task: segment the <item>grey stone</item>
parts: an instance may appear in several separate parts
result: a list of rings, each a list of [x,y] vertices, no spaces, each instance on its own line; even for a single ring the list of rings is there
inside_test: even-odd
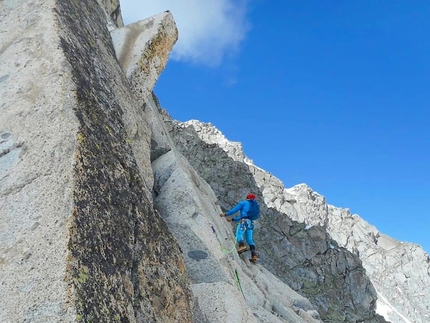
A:
[[[0,160],[2,176],[0,183],[0,322],[89,322],[128,321],[191,322],[193,308],[190,282],[186,273],[184,259],[179,246],[163,220],[153,209],[151,189],[153,181],[150,159],[150,130],[142,110],[142,102],[136,99],[118,63],[107,24],[106,14],[96,1],[6,1],[0,2],[0,27],[2,34],[0,69],[9,78],[3,78],[0,88],[2,111],[0,120],[2,156]],[[171,49],[166,45],[159,66]],[[142,83],[142,90],[151,92],[152,88],[146,88]]]
[[[417,246],[399,242],[380,233],[357,216],[326,204],[326,199],[303,184],[287,190],[279,179],[254,165],[244,154],[240,143],[229,142],[214,126],[196,121],[181,123],[173,121],[152,92],[178,34],[172,15],[168,11],[123,28],[119,1],[80,2],[76,0],[58,1],[5,1],[0,2],[0,28],[3,32],[0,52],[2,115],[0,122],[0,309],[0,322],[74,322],[78,321],[177,322],[293,322],[297,323],[346,322],[383,323],[385,319],[375,313],[375,303],[385,306],[387,316],[395,322],[403,316],[422,323],[427,305],[417,305],[411,293],[419,291],[420,301],[426,298],[428,256]],[[247,253],[240,256],[235,252],[234,226],[218,216],[250,192],[255,192],[261,202],[263,216],[254,225],[260,263],[250,264]],[[388,283],[380,268],[392,279]],[[375,290],[365,271],[377,286]]]
[[[208,257],[208,253],[202,250],[192,250],[188,252],[188,256],[193,259],[198,261],[209,258]]]
[[[294,322],[322,322],[305,313],[301,317],[292,310],[290,299],[301,297],[270,273],[257,265],[251,265],[245,256],[241,259],[235,251],[233,229],[229,223],[219,216],[221,210],[219,206],[221,200],[217,200],[211,186],[197,174],[188,161],[177,149],[167,129],[171,126],[169,115],[160,108],[157,100],[153,97],[147,100],[148,104],[145,111],[155,134],[153,143],[171,147],[170,151],[152,162],[154,174],[155,207],[163,218],[178,241],[184,254],[188,274],[192,282],[192,288],[199,310],[194,313],[203,313],[205,320],[212,322],[286,322],[272,308],[274,304],[294,318]],[[190,251],[203,250],[209,257],[198,261],[188,256]],[[241,289],[236,280],[236,272],[240,280]]]
[[[118,0],[98,0],[99,3],[106,13],[106,15],[107,23],[111,23],[116,27],[122,27],[124,26],[123,19],[121,13],[120,1]]]
[[[178,39],[178,32],[173,18],[170,12],[166,11],[157,15],[138,22],[133,23],[121,28],[118,28],[111,31],[111,35],[119,63],[126,76],[131,84],[133,91],[138,98],[145,100],[150,96],[159,74],[162,72],[166,64],[170,50]]]
[[[260,221],[264,223],[255,235],[266,265],[275,270],[279,270],[278,275],[287,279],[290,285],[300,291],[303,287],[300,282],[304,279],[315,287],[321,284],[320,279],[324,279],[326,283],[338,285],[340,281],[334,278],[330,268],[335,268],[344,274],[348,273],[343,281],[346,290],[354,291],[349,300],[339,298],[340,302],[347,306],[348,310],[337,318],[331,317],[334,321],[338,320],[376,322],[383,320],[381,315],[371,314],[375,310],[388,320],[398,323],[403,323],[407,320],[424,323],[430,315],[428,306],[412,295],[421,294],[419,285],[425,290],[429,288],[429,257],[419,246],[400,242],[379,232],[357,215],[350,214],[349,210],[337,208],[327,204],[324,197],[302,184],[286,190],[281,182],[272,175],[256,167],[240,150],[240,145],[230,142],[217,130],[211,125],[193,120],[185,123],[173,121],[166,123],[177,146],[199,173],[213,187],[223,209],[227,209],[245,194],[243,187],[259,193],[260,200],[264,200],[263,209],[265,216]],[[324,295],[318,295],[318,290],[306,288],[307,293],[316,293],[313,303],[318,305],[323,318],[337,308],[333,304],[328,307],[327,297],[329,293],[324,289]],[[285,261],[286,266],[275,269],[274,256]],[[360,261],[352,259],[342,248],[347,249],[360,257]],[[330,261],[324,260],[323,255],[330,255]],[[295,221],[303,222],[304,226],[296,225]],[[307,264],[307,267],[296,266],[298,263]],[[295,268],[293,277],[289,268]],[[281,236],[288,237],[288,244]],[[269,223],[265,222],[266,218],[271,218]],[[266,239],[273,240],[266,245]],[[362,268],[358,273],[354,268]],[[338,297],[335,292],[333,300]],[[278,216],[279,212],[286,216]],[[276,225],[271,226],[275,219]],[[378,305],[375,309],[376,298]],[[364,272],[365,268],[369,279]]]
[[[4,75],[0,77],[0,83],[4,82],[5,81],[9,78],[9,75]]]
[[[217,196],[223,209],[230,209],[250,191],[254,192],[258,197],[264,215],[256,222],[255,237],[258,252],[264,266],[301,294],[306,296],[317,309],[322,320],[330,320],[334,322],[346,322],[366,321],[376,319],[375,306],[377,295],[357,256],[342,248],[333,249],[331,239],[324,226],[311,226],[291,220],[290,216],[297,218],[297,211],[290,201],[298,202],[294,196],[286,191],[279,180],[255,166],[236,149],[211,125],[194,121],[186,123],[172,122],[166,124],[176,146],[203,178],[210,184]],[[277,314],[285,317],[286,313],[281,311],[282,307],[275,306]],[[306,310],[300,309],[300,313],[316,310],[310,308]],[[343,315],[336,315],[342,311]]]
[[[10,133],[2,133],[1,135],[1,139],[8,139],[10,137]]]
[[[355,214],[351,214],[348,209],[341,209],[326,203],[325,198],[303,183],[287,190],[296,198],[297,219],[304,219],[309,225],[324,224],[331,235],[340,245],[357,254],[363,262],[363,266],[377,291],[378,298],[377,303],[377,312],[391,322],[396,323],[403,323],[407,320],[422,323],[426,322],[430,316],[430,308],[422,298],[418,299],[415,295],[426,297],[422,291],[430,288],[430,264],[428,254],[418,246],[410,243],[398,241],[380,232],[374,227]],[[419,286],[409,283],[414,281],[420,281]]]
[[[19,156],[20,156],[21,149],[15,149],[11,151],[7,149],[0,152],[0,163],[1,161],[0,168],[0,179],[1,179],[6,176],[6,175],[10,169],[14,167],[19,161],[20,160]]]

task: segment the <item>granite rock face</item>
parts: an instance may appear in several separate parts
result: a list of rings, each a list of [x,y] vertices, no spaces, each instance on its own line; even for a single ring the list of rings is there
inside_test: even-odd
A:
[[[190,286],[182,254],[176,241],[159,215],[154,212],[151,194],[153,179],[150,157],[150,129],[143,115],[144,102],[137,99],[119,65],[107,24],[106,13],[96,1],[5,1],[0,2],[2,39],[0,65],[1,118],[0,125],[1,148],[0,209],[0,322],[190,322],[193,305]],[[151,92],[144,83],[141,90]]]
[[[267,217],[262,217],[260,234],[266,232],[268,226],[272,226],[274,232],[279,231],[281,224],[272,225],[273,214],[281,213],[287,215],[291,222],[297,221],[310,230],[317,226],[325,228],[331,237],[330,244],[335,250],[342,246],[352,252],[351,258],[359,257],[376,291],[377,301],[377,313],[384,316],[386,320],[397,323],[425,322],[429,320],[428,306],[429,274],[429,257],[419,246],[398,241],[383,234],[356,215],[352,215],[347,209],[342,209],[326,204],[325,198],[304,184],[298,185],[290,189],[285,189],[281,181],[250,163],[248,159],[242,159],[241,153],[231,149],[232,145],[211,125],[193,121],[182,123],[174,121],[171,128],[171,132],[179,148],[194,166],[211,185],[221,200],[229,202],[222,206],[228,208],[237,199],[243,198],[247,191],[259,192],[260,199],[265,203]],[[270,232],[265,237],[259,236],[264,245],[274,233]],[[271,220],[267,223],[263,223],[269,216]],[[219,157],[223,153],[229,157]],[[293,254],[302,252],[295,250]],[[237,180],[240,184],[235,187]]]
[[[112,28],[121,27],[125,26],[122,18],[121,11],[120,1],[118,0],[98,0],[99,4],[103,8],[105,13],[106,13],[107,19],[107,24]]]
[[[422,323],[430,321],[430,263],[429,256],[419,245],[399,241],[384,234],[355,214],[351,214],[348,209],[342,209],[327,204],[324,197],[313,191],[306,184],[301,184],[287,190],[297,201],[296,205],[298,218],[309,224],[324,224],[332,236],[340,244],[359,256],[378,293],[378,313],[385,316],[388,320],[394,323],[403,323],[414,322]]]
[[[187,159],[197,172],[205,179],[215,192],[222,209],[229,209],[251,191],[258,196],[264,216],[256,222],[255,239],[261,260],[265,267],[296,291],[310,300],[324,322],[386,322],[375,311],[377,295],[357,255],[352,253],[341,247],[330,237],[323,226],[306,227],[304,223],[293,221],[287,214],[296,212],[292,205],[285,209],[288,213],[279,212],[275,207],[277,199],[271,198],[271,194],[278,196],[274,192],[282,188],[277,185],[269,188],[272,182],[279,183],[271,175],[258,174],[264,172],[248,162],[240,161],[241,155],[229,144],[226,150],[209,140],[208,132],[217,133],[212,126],[195,122],[183,123],[166,122],[176,147]],[[283,198],[284,203],[294,202],[289,195]],[[269,195],[270,203],[265,202],[264,191]],[[264,186],[260,182],[266,182]]]
[[[168,11],[144,20],[111,31],[112,38],[119,63],[126,76],[131,84],[132,90],[139,99],[144,100],[150,95],[159,75],[164,69],[171,49],[178,39],[178,32],[175,23],[171,14]]]
[[[68,252],[68,223],[73,207],[73,165],[78,121],[74,112],[73,83],[65,65],[55,24],[54,1],[6,1],[0,2],[0,27],[1,33],[0,54],[0,190],[0,322],[46,322],[58,320],[73,321],[77,315],[75,309],[66,303],[69,296],[69,284],[65,281]]]
[[[124,27],[118,0],[88,0],[41,1],[5,0],[0,3],[0,96],[0,283],[0,322],[251,322],[292,323],[351,322],[380,323],[387,322],[375,313],[376,302],[380,313],[390,317],[421,318],[406,311],[423,311],[411,297],[422,281],[427,288],[428,260],[417,246],[398,243],[344,211],[325,204],[325,199],[303,185],[287,190],[277,178],[257,167],[244,155],[240,143],[231,143],[214,127],[194,120],[184,124],[174,122],[162,108],[152,90],[179,35],[169,11]],[[263,216],[256,224],[256,239],[261,262],[252,265],[246,252],[240,256],[235,252],[234,227],[218,215],[250,191],[254,191],[261,202]],[[378,266],[382,266],[395,277],[389,284]],[[373,253],[360,244],[367,239],[372,242]],[[406,299],[395,293],[389,294],[393,287],[407,294]],[[409,262],[397,257],[398,252],[408,253]],[[361,262],[374,264],[364,268]]]
[[[245,254],[240,257],[235,251],[234,237],[231,225],[218,215],[221,213],[220,203],[210,185],[202,179],[184,156],[179,152],[171,138],[168,129],[172,121],[167,114],[160,109],[157,98],[153,96],[147,100],[145,112],[152,127],[152,152],[151,157],[154,174],[154,204],[180,245],[184,255],[186,268],[191,281],[195,307],[193,313],[193,322],[295,322],[299,323],[304,322],[314,323],[321,322],[319,314],[309,300],[297,293],[262,266],[250,264]]]

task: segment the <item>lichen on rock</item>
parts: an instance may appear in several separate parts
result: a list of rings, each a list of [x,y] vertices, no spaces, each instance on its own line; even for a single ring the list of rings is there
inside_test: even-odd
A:
[[[182,257],[178,246],[163,221],[153,210],[142,169],[150,166],[148,145],[146,159],[137,160],[129,140],[128,124],[124,120],[131,106],[139,110],[139,103],[134,100],[116,60],[109,32],[105,26],[103,13],[94,2],[82,3],[75,1],[58,3],[58,19],[61,26],[61,46],[70,65],[76,87],[76,105],[74,109],[79,121],[80,127],[76,146],[74,204],[70,230],[68,269],[68,278],[71,282],[77,311],[82,321],[108,321],[112,318],[122,322],[146,321],[151,322],[188,321],[191,305],[191,298]],[[149,138],[143,136],[138,143],[144,147],[149,144]],[[149,135],[144,125],[140,132]],[[70,17],[80,17],[77,21]]]

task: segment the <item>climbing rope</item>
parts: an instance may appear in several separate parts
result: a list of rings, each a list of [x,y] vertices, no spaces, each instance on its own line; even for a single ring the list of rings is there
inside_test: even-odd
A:
[[[228,254],[236,250],[236,246],[234,244],[231,250],[229,250],[225,249],[222,245],[221,248],[221,250],[226,254]]]
[[[228,254],[236,250],[236,246],[237,245],[233,244],[233,247],[229,250],[225,248],[224,247],[221,242],[220,242],[216,231],[213,225],[211,224],[210,224],[212,231],[215,235],[219,242],[220,243],[221,249],[225,254]]]
[[[234,271],[234,276],[239,289],[241,292],[244,298],[246,299],[242,288],[238,273],[236,269]],[[221,247],[221,250],[226,254],[228,254],[234,251],[236,251],[236,244],[233,244],[233,248],[232,246],[231,250],[228,250],[220,243]],[[219,239],[216,231],[212,224],[210,224],[212,231],[215,235],[218,241],[220,242]]]
[[[239,289],[241,292],[244,298],[245,298],[245,297],[240,281],[237,270],[235,268],[234,272],[235,276],[235,279],[238,285]]]

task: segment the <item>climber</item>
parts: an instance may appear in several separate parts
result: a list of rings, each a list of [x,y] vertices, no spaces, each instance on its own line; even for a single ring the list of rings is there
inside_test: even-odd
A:
[[[255,263],[257,261],[258,257],[255,251],[255,245],[253,239],[253,232],[254,226],[253,221],[258,219],[260,215],[259,205],[254,194],[251,193],[246,196],[246,200],[243,200],[230,210],[228,212],[220,214],[221,218],[222,217],[230,216],[239,211],[241,213],[236,217],[230,218],[226,218],[228,222],[239,222],[236,231],[236,239],[239,245],[237,250],[239,254],[240,254],[248,250],[245,246],[243,235],[245,234],[247,244],[249,245],[251,252],[251,257],[250,261]]]

